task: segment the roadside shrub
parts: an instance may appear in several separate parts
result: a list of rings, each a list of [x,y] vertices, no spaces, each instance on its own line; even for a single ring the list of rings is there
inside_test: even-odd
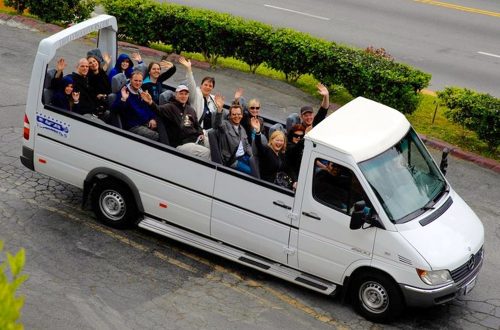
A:
[[[24,298],[22,297],[16,296],[16,292],[20,285],[27,279],[27,275],[21,274],[25,261],[25,252],[23,248],[14,256],[7,252],[6,251],[7,261],[2,261],[3,257],[0,257],[0,329],[6,329],[19,330],[23,329],[23,325],[18,322],[24,302]],[[3,252],[3,242],[0,240],[0,253]],[[7,273],[7,266],[9,266],[11,276],[9,277]]]
[[[26,7],[29,9],[30,13],[37,16],[44,21],[54,23],[58,22],[67,23],[73,23],[82,21],[89,18],[95,7],[95,0],[26,0]]]
[[[450,109],[445,112],[445,116],[452,121],[464,127],[473,131],[477,134],[478,138],[487,143],[490,151],[495,151],[500,144],[500,99],[494,97],[489,94],[478,93],[469,89],[454,87],[448,87],[438,93],[438,97],[443,104]]]
[[[16,9],[16,10],[18,14],[22,14],[27,7],[26,6],[26,0],[3,0],[5,6],[10,7]]]
[[[302,75],[311,74],[326,85],[342,85],[353,96],[364,96],[395,108],[404,113],[411,114],[417,107],[421,98],[419,92],[429,84],[431,75],[396,62],[384,50],[371,47],[366,50],[356,49],[340,45],[289,29],[277,28],[261,23],[203,9],[198,9],[167,3],[160,3],[150,0],[100,0],[107,12],[117,17],[119,23],[120,35],[128,40],[144,44],[155,42],[171,45],[175,52],[200,52],[212,66],[216,65],[219,56],[236,58],[245,61],[253,73],[261,63],[284,73],[287,80],[294,82]]]

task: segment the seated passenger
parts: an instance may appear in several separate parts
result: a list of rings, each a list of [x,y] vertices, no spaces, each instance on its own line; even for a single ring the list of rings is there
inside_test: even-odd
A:
[[[160,104],[159,98],[164,89],[163,82],[175,74],[176,70],[175,65],[171,62],[164,60],[163,59],[160,63],[156,62],[151,62],[148,67],[146,76],[143,82],[142,90],[148,91],[151,96],[156,104]],[[161,69],[167,69],[162,74]]]
[[[320,123],[326,116],[330,105],[329,98],[329,91],[323,84],[319,83],[317,85],[318,93],[322,96],[322,100],[319,111],[315,115],[312,106],[303,106],[300,111],[300,117],[301,123],[306,129],[306,133],[316,125]],[[293,114],[287,117],[287,123],[294,121],[297,115]]]
[[[76,67],[76,72],[74,72],[69,75],[73,81],[73,88],[80,93],[78,109],[73,109],[73,111],[83,115],[92,115],[96,113],[96,106],[95,93],[92,85],[90,84],[88,75],[89,71],[89,64],[87,58],[80,58]],[[60,91],[63,77],[63,71],[66,66],[65,58],[60,58],[56,64],[56,73],[54,77],[52,85],[56,90]]]
[[[111,107],[112,111],[115,111],[119,113],[122,119],[123,128],[137,134],[156,141],[159,141],[159,134],[157,128],[157,117],[155,113],[148,104],[151,97],[147,92],[141,90],[143,75],[141,71],[134,71],[131,76],[130,83],[123,87],[120,91]]]
[[[298,179],[300,168],[304,147],[304,143],[305,127],[300,124],[295,124],[291,129],[288,135],[288,139],[286,153],[286,161],[289,171],[290,176],[295,183]]]
[[[189,89],[190,96],[189,101],[195,111],[201,127],[206,130],[212,128],[215,120],[215,115],[217,111],[214,97],[211,93],[215,85],[215,79],[212,77],[204,77],[201,82],[201,86],[197,87],[194,78],[190,61],[181,56],[179,59],[179,63],[185,67],[186,71],[186,75],[187,85]]]
[[[124,73],[127,78],[130,78],[132,73],[134,70],[134,64],[132,59],[136,60],[139,64],[143,64],[142,58],[138,52],[132,52],[132,58],[125,54],[120,54],[115,64],[114,68],[110,71],[108,76],[109,78],[109,82],[111,83],[113,76],[119,73]]]
[[[188,104],[189,94],[188,86],[180,84],[175,91],[175,99],[163,105],[158,106],[156,103],[154,103],[150,94],[146,93],[145,100],[158,115],[165,125],[167,131],[170,144],[180,150],[211,161],[210,152],[202,127],[199,123],[195,110]]]
[[[87,59],[89,63],[89,83],[92,87],[96,104],[96,112],[97,116],[107,122],[110,114],[109,111],[108,96],[111,92],[111,86],[106,73],[106,68],[109,66],[110,58],[108,54],[102,56],[99,49],[95,49],[87,53]]]
[[[217,113],[215,119],[214,128],[220,132],[221,146],[221,152],[223,164],[245,173],[255,175],[254,167],[251,163],[252,159],[252,149],[248,141],[246,133],[240,124],[243,115],[241,106],[238,104],[231,105],[229,112],[229,120],[222,120],[223,114],[224,99],[218,94],[215,98],[217,105]]]
[[[341,210],[346,213],[349,195],[350,177],[344,173],[339,166],[331,162],[327,162],[327,165],[319,170],[315,173],[313,183],[315,196],[319,199],[328,203],[328,204]]]
[[[89,63],[89,82],[93,87],[94,91],[96,94],[96,99],[99,105],[105,106],[107,109],[107,104],[106,100],[107,96],[111,93],[111,85],[107,75],[106,71],[109,65],[111,59],[108,54],[102,55],[99,49],[95,49],[87,52],[87,59]]]
[[[73,78],[69,75],[63,78],[60,86],[60,90],[57,90],[52,99],[52,104],[57,107],[70,111],[74,111],[77,112],[79,105],[79,101],[80,93],[73,88]]]
[[[259,153],[259,165],[261,178],[267,181],[281,185],[286,188],[291,189],[293,183],[288,176],[285,155],[286,147],[285,140],[285,136],[283,132],[279,130],[277,130],[270,135],[268,145],[263,145],[261,138],[260,121],[255,117],[251,118],[251,123],[256,132],[255,140]]]

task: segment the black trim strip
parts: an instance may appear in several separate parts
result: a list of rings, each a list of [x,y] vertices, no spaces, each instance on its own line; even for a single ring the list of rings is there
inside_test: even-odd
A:
[[[248,264],[250,264],[266,270],[267,270],[271,267],[270,266],[260,263],[256,261],[242,256],[243,257],[241,257],[237,259]]]
[[[215,201],[218,201],[228,205],[239,209],[256,215],[267,219],[272,221],[289,227],[295,229],[300,229],[296,226],[294,226],[287,223],[285,223],[270,217],[256,212],[242,207],[218,198],[217,197],[213,197],[214,202]]]
[[[45,105],[45,109],[52,111],[64,116],[69,117],[75,120],[84,122],[90,125],[135,141],[142,143],[159,150],[170,153],[185,159],[188,159],[202,165],[214,168],[223,173],[230,174],[259,185],[278,192],[283,193],[292,197],[295,195],[293,191],[284,188],[269,182],[259,179],[236,170],[216,163],[210,163],[199,158],[180,151],[172,147],[146,138],[117,127],[94,120],[88,118],[84,116],[62,109],[48,105]],[[49,138],[45,135],[38,133],[38,135],[48,138],[56,142],[64,144],[63,142]],[[88,152],[73,146],[66,144],[66,146],[74,148],[84,152]]]
[[[197,163],[214,168],[216,167],[216,164],[207,162],[199,158],[180,151],[168,145],[160,143],[125,130],[96,120],[93,120],[84,116],[65,110],[46,105],[45,108],[61,115],[69,117],[77,121],[81,121],[92,126],[99,128],[105,131],[110,132],[140,143],[145,144],[156,149],[171,153],[183,158],[188,159]],[[46,137],[46,135],[38,133],[39,135]],[[78,148],[72,146],[67,144],[68,147]],[[52,139],[55,141],[62,143],[64,142]]]
[[[425,226],[429,224],[441,216],[453,203],[453,201],[451,197],[449,197],[445,203],[437,210],[425,218],[419,221],[419,223],[423,226]]]
[[[68,147],[93,156],[107,161],[140,173],[154,178],[161,181],[171,184],[212,199],[218,201],[222,202],[226,204],[245,211],[252,213],[270,220],[290,227],[295,229],[299,228],[295,226],[291,226],[288,224],[258,213],[248,209],[243,208],[239,206],[228,202],[210,195],[202,193],[196,190],[157,176],[151,174],[135,168],[115,161],[90,152],[74,146],[68,144],[42,134],[38,134],[38,136],[42,137],[54,142]],[[218,170],[222,167],[217,166],[212,167]],[[277,191],[282,192],[282,189]],[[213,164],[203,163],[209,165]]]
[[[328,287],[324,286],[301,277],[298,277],[294,280],[297,282],[299,282],[316,288],[324,291],[328,289]]]
[[[38,134],[39,136],[68,147],[93,156],[107,161],[124,167],[129,169],[154,178],[161,181],[177,186],[196,193],[207,197],[212,198],[212,196],[205,194],[193,189],[168,180],[151,174],[135,168],[118,162],[101,156],[82,149],[57,140],[42,134]],[[213,168],[217,168],[214,165]]]
[[[215,242],[219,242],[219,241],[214,238],[192,230],[171,222],[162,218],[146,213],[144,216],[160,222],[164,222],[170,226],[175,227],[193,234]],[[262,262],[276,263],[277,261],[272,260],[253,253],[249,251],[228,243],[224,242],[220,242],[224,245],[235,249],[246,254],[250,257],[264,261]],[[288,265],[283,265],[284,267],[295,270],[299,272],[303,275],[317,279],[317,280],[325,283],[325,287],[323,290],[327,290],[326,284],[332,284],[337,286],[338,284],[320,278],[314,275],[300,271],[299,269],[292,267]],[[299,277],[295,280],[301,282],[297,279],[302,279],[303,282],[316,287],[321,288],[321,285]],[[183,244],[189,245],[191,244],[180,241]],[[153,232],[145,228],[139,228],[141,229],[148,230],[148,232]],[[198,248],[199,250],[206,251],[202,248]],[[242,258],[249,259],[244,257],[240,257],[239,260]],[[161,234],[157,234],[165,237],[167,237]],[[267,269],[271,268],[266,265]],[[278,265],[282,265],[279,261]],[[256,261],[251,260],[252,262]]]

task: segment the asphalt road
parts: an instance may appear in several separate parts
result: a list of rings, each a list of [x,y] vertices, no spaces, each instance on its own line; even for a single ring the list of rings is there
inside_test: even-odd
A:
[[[20,290],[25,297],[22,319],[26,329],[320,329],[444,329],[500,329],[500,289],[497,284],[500,265],[500,231],[498,201],[500,197],[500,178],[497,173],[451,157],[448,178],[458,193],[464,198],[483,221],[485,228],[486,260],[477,285],[469,295],[446,305],[426,310],[410,309],[394,324],[385,326],[375,325],[364,320],[336,298],[328,297],[292,285],[277,279],[138,229],[119,231],[98,224],[89,208],[81,209],[81,190],[30,171],[20,165],[22,123],[31,67],[38,42],[45,34],[0,24],[0,55],[3,77],[0,81],[0,236],[9,251],[17,251],[21,246],[26,249],[26,272],[30,277]],[[217,72],[217,89],[223,91],[233,90],[236,84],[244,84],[249,94],[267,92],[262,104],[272,104],[277,115],[292,108],[292,104],[301,104],[312,101],[296,90],[280,83],[234,72]],[[87,42],[63,49],[62,54],[72,63],[92,46]],[[197,68],[195,75],[199,77],[207,73]],[[172,79],[182,81],[182,71]],[[280,107],[280,98],[285,104]]]
[[[470,88],[500,97],[500,2],[488,0],[448,0],[444,1],[424,0],[318,0],[301,1],[297,0],[257,0],[253,1],[231,0],[206,1],[202,0],[168,0],[171,2],[225,12],[282,27],[288,27],[330,40],[364,49],[369,46],[383,48],[397,60],[421,69],[432,74],[430,89],[439,90],[451,85]]]

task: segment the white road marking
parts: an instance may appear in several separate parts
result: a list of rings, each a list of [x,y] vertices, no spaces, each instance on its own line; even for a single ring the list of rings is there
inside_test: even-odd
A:
[[[330,20],[330,18],[324,17],[306,13],[285,8],[281,7],[274,6],[272,5],[264,4],[265,7],[267,7],[279,10],[286,11],[302,15],[306,16],[323,20]]]
[[[479,54],[493,57],[500,58],[500,55],[498,55],[490,53],[478,51],[477,53]]]

